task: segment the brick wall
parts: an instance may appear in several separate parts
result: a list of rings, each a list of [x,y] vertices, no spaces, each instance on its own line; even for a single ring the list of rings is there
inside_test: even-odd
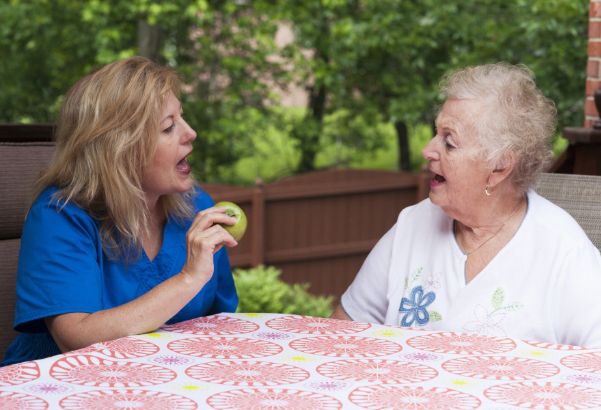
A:
[[[589,32],[587,73],[586,90],[585,115],[585,127],[591,127],[593,122],[599,118],[593,99],[594,92],[601,86],[601,0],[590,0],[589,19]]]

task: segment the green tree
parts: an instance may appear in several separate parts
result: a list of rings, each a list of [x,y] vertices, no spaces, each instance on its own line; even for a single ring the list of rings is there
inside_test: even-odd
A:
[[[91,69],[96,63],[96,51],[94,50],[95,36],[82,20],[79,2],[66,0],[48,1],[14,1],[0,3],[0,14],[1,18],[0,33],[0,119],[5,122],[53,122],[62,95],[75,79]]]
[[[199,178],[205,180],[219,179],[225,169],[250,150],[251,135],[259,133],[272,118],[269,113],[275,99],[273,91],[285,83],[287,72],[281,68],[281,62],[272,57],[276,51],[274,41],[277,24],[268,15],[270,2],[259,0],[248,2],[233,0],[176,0],[168,2],[157,0],[112,1],[92,0],[85,2],[74,0],[11,0],[0,5],[0,55],[2,59],[0,66],[0,122],[52,122],[56,116],[63,94],[79,78],[98,66],[120,58],[143,54],[177,68],[186,83],[182,97],[187,118],[198,134],[193,162]]]
[[[398,136],[400,151],[400,169],[410,169],[408,130],[420,123],[432,123],[439,100],[437,85],[444,73],[466,65],[500,61],[526,64],[533,70],[542,89],[557,102],[560,114],[560,127],[581,123],[581,107],[586,61],[587,0],[473,0],[469,2],[454,0],[443,2],[432,0],[409,1],[403,0],[315,0],[307,3],[284,2],[282,15],[293,23],[296,36],[295,46],[306,53],[288,51],[288,55],[296,57],[296,66],[310,94],[306,117],[291,134],[298,142],[302,157],[298,170],[302,171],[314,168],[315,151],[324,136],[323,126],[325,117],[334,113],[351,125],[354,119],[362,118],[366,121],[383,121],[392,124]],[[378,146],[377,140],[360,129],[346,126],[344,121],[337,121],[339,138],[363,150],[368,147],[360,141],[372,140],[371,148]]]
[[[529,65],[545,93],[556,101],[560,115],[560,126],[581,124],[586,60],[587,0],[419,0],[319,0],[275,2],[271,0],[175,0],[168,2],[157,0],[10,0],[0,3],[0,122],[51,122],[55,118],[63,93],[80,77],[103,63],[140,53],[175,67],[185,79],[184,106],[187,118],[199,134],[192,165],[202,180],[222,180],[232,164],[252,150],[252,136],[262,135],[270,126],[289,132],[300,153],[297,172],[314,169],[316,156],[324,142],[344,145],[365,154],[383,145],[379,124],[389,124],[397,134],[400,150],[400,168],[409,169],[410,131],[420,124],[432,122],[438,102],[437,83],[443,74],[457,67],[501,60]],[[277,91],[293,80],[310,93],[304,117],[299,118],[273,109],[277,104]],[[274,44],[274,36],[281,20],[292,25],[296,40],[279,51]]]
[[[196,170],[201,179],[218,179],[240,158],[252,150],[252,135],[260,135],[269,124],[278,119],[272,109],[277,103],[276,91],[287,84],[288,72],[282,68],[283,62],[276,58],[278,52],[274,41],[278,23],[270,17],[270,3],[266,1],[243,2],[235,0],[217,0],[211,2],[200,12],[191,13],[191,21],[187,35],[191,40],[189,46],[180,48],[180,56],[177,62],[179,71],[184,73],[188,90],[184,97],[186,108],[193,114],[187,117],[199,136],[196,145],[193,160]]]

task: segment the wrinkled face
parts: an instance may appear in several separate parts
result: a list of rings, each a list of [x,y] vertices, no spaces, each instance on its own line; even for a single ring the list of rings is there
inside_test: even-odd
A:
[[[481,112],[481,105],[475,100],[448,99],[444,104],[436,120],[437,134],[428,144],[422,152],[429,163],[428,168],[432,174],[432,178],[430,182],[430,198],[433,203],[439,206],[452,218],[461,219],[461,215],[469,215],[477,210],[484,198],[484,192],[491,169],[480,153],[481,149],[474,125],[474,120]]]
[[[185,192],[191,189],[193,185],[190,166],[187,161],[187,157],[192,151],[192,143],[196,137],[196,133],[184,120],[180,102],[172,92],[168,94],[160,119],[160,128],[154,158],[144,171],[142,179],[142,186],[149,201],[155,201],[162,195]]]

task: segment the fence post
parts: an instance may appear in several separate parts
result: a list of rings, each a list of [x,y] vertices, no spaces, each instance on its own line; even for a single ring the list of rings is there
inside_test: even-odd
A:
[[[252,205],[251,254],[251,266],[256,266],[264,264],[264,253],[265,209],[265,196],[263,180],[257,179],[252,193],[252,197],[251,201]]]

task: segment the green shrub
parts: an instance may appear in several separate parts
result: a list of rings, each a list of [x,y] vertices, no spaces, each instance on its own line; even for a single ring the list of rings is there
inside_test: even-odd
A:
[[[250,269],[235,269],[234,278],[239,298],[238,312],[253,313],[284,313],[297,314],[321,317],[329,317],[333,310],[333,296],[315,296],[307,291],[309,284],[288,284],[279,278],[281,271],[274,267],[268,266],[260,266]]]

